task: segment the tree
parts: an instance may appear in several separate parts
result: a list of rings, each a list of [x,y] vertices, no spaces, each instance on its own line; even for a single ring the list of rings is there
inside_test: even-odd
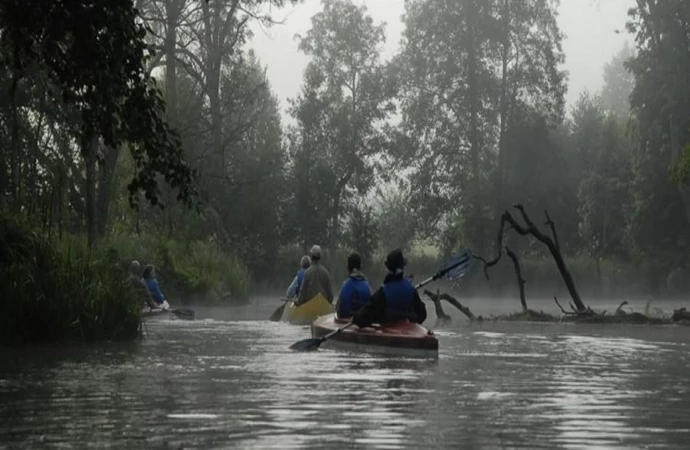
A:
[[[144,63],[148,50],[144,40],[146,30],[137,20],[136,11],[131,3],[114,1],[99,2],[97,6],[88,2],[72,2],[57,8],[52,3],[7,1],[0,6],[0,23],[4,56],[11,71],[12,131],[13,155],[19,155],[19,108],[17,94],[19,82],[35,70],[41,73],[52,86],[45,91],[49,105],[63,105],[69,119],[66,124],[85,164],[85,209],[89,243],[93,244],[96,238],[96,169],[100,154],[100,142],[109,147],[117,147],[126,141],[135,163],[135,175],[129,185],[130,199],[135,204],[139,190],[154,205],[160,202],[158,176],[162,175],[170,185],[178,189],[178,199],[190,203],[194,195],[193,174],[184,161],[178,135],[169,127],[164,117],[165,107],[154,80],[146,74]],[[17,186],[13,186],[15,209],[20,208]],[[32,11],[31,17],[25,14],[26,9]]]
[[[633,50],[626,41],[626,45],[605,65],[603,74],[604,82],[600,95],[600,100],[603,108],[623,118],[627,118],[630,110],[630,100],[629,98],[634,86],[634,76],[625,64],[635,55]]]
[[[579,234],[585,246],[583,250],[598,261],[599,258],[626,257],[627,251],[625,239],[632,202],[631,190],[632,174],[632,157],[624,119],[613,112],[606,114],[597,97],[592,97],[585,93],[579,99],[573,110],[571,127],[572,131],[571,139],[575,150],[584,163],[580,168],[578,195]]]
[[[635,206],[631,222],[631,234],[639,254],[667,265],[680,265],[687,263],[690,246],[690,191],[684,182],[674,187],[669,176],[669,167],[679,162],[682,151],[690,142],[690,87],[687,82],[687,74],[690,70],[690,48],[687,44],[687,37],[690,33],[690,3],[680,0],[638,0],[630,12],[628,30],[635,35],[636,55],[627,63],[635,79],[635,85],[630,97],[632,114],[635,120],[635,179],[634,186]]]
[[[352,250],[358,252],[362,260],[362,270],[367,271],[372,265],[373,257],[377,247],[379,228],[377,218],[371,206],[359,203],[354,205],[349,213],[348,227],[346,233],[346,243]]]
[[[401,53],[397,61],[402,85],[403,127],[413,149],[402,163],[414,165],[412,194],[417,204],[436,206],[433,210],[426,207],[426,214],[432,222],[445,223],[441,216],[452,217],[462,213],[469,243],[476,249],[486,248],[490,238],[487,232],[489,216],[504,206],[504,181],[507,176],[507,134],[515,119],[525,114],[538,113],[556,124],[562,116],[565,75],[557,66],[562,62],[561,37],[555,18],[555,3],[547,0],[533,0],[524,2],[463,0],[455,2],[431,2],[413,0],[406,3],[405,29]]]
[[[301,95],[294,99],[290,113],[297,123],[295,131],[299,137],[301,157],[320,172],[314,179],[308,179],[309,189],[315,189],[318,182],[327,200],[328,248],[334,251],[339,241],[341,217],[345,206],[344,196],[347,191],[367,192],[372,183],[377,157],[386,143],[385,120],[394,111],[393,96],[395,92],[386,68],[380,57],[380,47],[384,40],[384,26],[375,24],[366,13],[366,7],[358,7],[348,0],[323,0],[323,11],[312,17],[312,27],[300,41],[300,50],[312,58],[306,69]]]

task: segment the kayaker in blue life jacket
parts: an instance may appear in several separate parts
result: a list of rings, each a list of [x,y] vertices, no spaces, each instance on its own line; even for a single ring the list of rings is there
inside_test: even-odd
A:
[[[426,320],[427,315],[426,308],[413,284],[404,276],[404,268],[407,262],[403,255],[401,250],[397,249],[389,253],[386,259],[385,264],[389,271],[384,280],[383,285],[373,294],[369,303],[359,311],[354,314],[352,321],[359,327],[365,327],[370,326],[374,323],[385,324],[404,319],[421,324]]]
[[[355,252],[349,255],[347,262],[347,267],[349,275],[342,286],[336,308],[338,318],[345,319],[352,317],[353,314],[358,311],[368,303],[371,297],[371,292],[369,284],[366,278],[361,272],[361,256]]]
[[[298,296],[300,291],[306,270],[311,266],[311,258],[307,255],[305,255],[301,258],[300,263],[301,269],[297,273],[295,277],[286,292],[286,298],[293,298]]]
[[[155,276],[155,270],[153,265],[147,265],[144,270],[142,276],[145,283],[158,308],[166,309],[170,307],[164,295],[161,290],[158,282]]]

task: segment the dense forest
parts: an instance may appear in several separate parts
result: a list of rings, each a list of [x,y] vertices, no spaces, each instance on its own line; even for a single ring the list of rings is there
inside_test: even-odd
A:
[[[314,242],[324,246],[336,283],[344,278],[346,252],[358,250],[372,276],[378,276],[382,254],[397,246],[410,253],[411,271],[431,271],[436,260],[467,246],[477,255],[491,253],[502,212],[519,202],[536,218],[549,211],[576,281],[590,286],[584,295],[687,294],[690,275],[690,106],[690,2],[683,0],[638,0],[627,18],[631,41],[604,67],[601,92],[582,92],[577,103],[566,111],[563,36],[557,24],[558,0],[466,0],[451,2],[407,0],[400,52],[388,61],[380,54],[387,30],[353,0],[324,0],[298,47],[309,59],[299,94],[291,100],[286,122],[260,60],[248,49],[252,22],[272,26],[275,9],[300,3],[287,0],[78,0],[56,4],[39,0],[5,0],[0,7],[0,208],[4,228],[29,230],[60,255],[78,247],[83,254],[124,268],[131,258],[158,265],[163,285],[184,298],[196,296],[212,299],[247,298],[249,288],[286,287],[298,266],[299,258]],[[539,244],[517,238],[510,246],[519,254],[533,293],[563,288],[548,254]],[[516,295],[510,264],[492,284]],[[467,283],[476,293],[489,286],[477,270]],[[9,265],[8,236],[13,234],[4,230],[0,263]],[[4,269],[3,285],[20,275]],[[14,290],[4,286],[4,302]]]

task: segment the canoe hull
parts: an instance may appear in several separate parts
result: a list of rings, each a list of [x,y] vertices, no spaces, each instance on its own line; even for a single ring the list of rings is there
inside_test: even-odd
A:
[[[283,316],[283,321],[298,325],[309,325],[319,317],[333,313],[335,308],[327,301],[325,297],[319,294],[317,296],[305,303],[297,307],[293,301],[289,301],[285,309]]]
[[[170,310],[169,309],[165,309],[155,308],[152,309],[148,307],[144,307],[141,311],[141,318],[143,319],[147,319],[164,315],[170,312]]]
[[[339,348],[354,351],[365,351],[371,353],[430,358],[438,358],[438,340],[432,332],[417,324],[407,321],[400,321],[383,327],[367,328],[360,329],[356,327],[351,327],[332,337],[323,344],[324,347]],[[315,320],[312,324],[311,331],[314,338],[321,337],[347,324],[347,321],[341,321],[335,318],[335,314],[330,314]]]

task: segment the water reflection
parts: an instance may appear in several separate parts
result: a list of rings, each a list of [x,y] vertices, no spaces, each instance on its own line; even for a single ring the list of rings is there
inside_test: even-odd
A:
[[[690,430],[686,404],[690,401],[688,330],[646,327],[616,328],[512,324],[495,324],[438,330],[441,347],[439,359],[420,360],[326,350],[304,354],[290,352],[286,347],[309,334],[307,328],[267,322],[202,319],[195,321],[159,320],[149,323],[149,338],[141,343],[3,350],[0,357],[0,448],[64,447],[135,448],[527,448],[637,448],[653,444],[669,448],[685,448]]]

